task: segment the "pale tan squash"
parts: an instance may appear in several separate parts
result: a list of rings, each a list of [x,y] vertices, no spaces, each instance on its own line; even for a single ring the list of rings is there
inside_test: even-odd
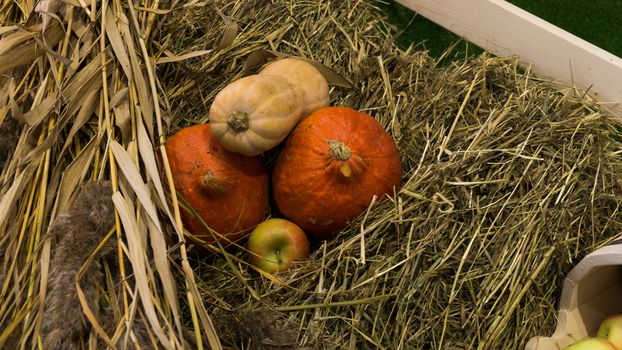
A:
[[[304,108],[303,111],[303,118],[309,115],[316,110],[328,106],[330,101],[329,88],[328,83],[320,72],[309,63],[303,60],[295,58],[284,58],[272,62],[264,67],[259,74],[264,75],[276,75],[281,76],[287,79],[289,83],[302,91]]]
[[[280,144],[300,120],[318,109],[329,105],[330,98],[328,85],[322,74],[309,63],[300,59],[286,58],[269,63],[260,73],[242,78],[231,83],[216,95],[211,107],[209,118],[213,135],[228,150],[248,156],[258,155]]]
[[[286,79],[280,76],[264,75],[251,75],[234,81],[217,94],[211,106],[209,118],[213,135],[219,140],[226,149],[248,156],[258,155],[278,145],[289,133],[301,118],[304,109],[303,96],[299,89],[295,89]]]

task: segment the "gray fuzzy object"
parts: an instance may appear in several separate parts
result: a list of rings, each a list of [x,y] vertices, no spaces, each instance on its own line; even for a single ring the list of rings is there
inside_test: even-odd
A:
[[[58,217],[47,234],[57,243],[50,263],[51,267],[48,282],[48,292],[41,331],[45,349],[80,349],[81,339],[85,339],[91,327],[82,310],[75,286],[76,277],[85,262],[93,253],[114,224],[114,206],[111,198],[112,194],[110,182],[100,182],[87,185],[82,190],[68,213]],[[98,311],[98,283],[104,279],[100,259],[113,255],[115,242],[111,239],[100,251],[84,272],[79,284],[93,313]]]
[[[86,185],[79,194],[68,213],[59,216],[49,230],[48,235],[55,245],[54,253],[50,263],[51,267],[48,282],[48,291],[41,329],[41,333],[44,349],[55,350],[66,349],[71,350],[84,348],[91,326],[82,309],[75,285],[76,278],[80,270],[87,260],[94,252],[115,224],[114,208],[110,181],[103,181]],[[115,267],[116,238],[114,237],[105,243],[83,273],[79,283],[91,311],[97,315],[106,332],[110,335],[114,330],[114,320],[111,310],[100,308],[98,285],[104,281],[102,261],[107,260]],[[133,324],[132,330],[141,349],[148,350],[154,348],[142,318],[137,317]],[[123,348],[124,336],[116,343],[119,348]],[[100,339],[99,346],[104,349],[105,345]],[[130,340],[127,349],[134,349]]]

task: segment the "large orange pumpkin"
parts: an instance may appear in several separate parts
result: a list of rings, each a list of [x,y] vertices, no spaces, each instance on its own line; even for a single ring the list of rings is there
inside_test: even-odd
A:
[[[300,226],[306,232],[316,239],[325,239],[330,238],[347,226],[348,222],[366,210],[375,194],[380,199],[388,197],[384,194],[390,194],[400,185],[402,169],[398,151],[392,138],[375,119],[364,113],[345,107],[326,107],[318,110],[300,122],[289,137],[277,161],[272,179],[276,204],[283,215]]]
[[[182,129],[168,140],[165,146],[176,189],[200,216],[209,227],[221,235],[225,235],[227,239],[218,239],[222,244],[227,245],[244,237],[247,232],[263,221],[268,205],[268,195],[269,175],[260,157],[248,157],[228,151],[212,136],[209,124],[203,124]],[[189,231],[208,243],[215,242],[213,236],[205,226],[188,211],[182,210],[182,218]]]

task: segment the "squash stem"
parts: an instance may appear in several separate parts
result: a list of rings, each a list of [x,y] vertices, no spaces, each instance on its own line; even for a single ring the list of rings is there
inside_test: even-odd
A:
[[[238,111],[234,111],[231,115],[227,122],[230,128],[236,132],[240,132],[245,131],[249,128],[249,118],[247,113],[242,112]]]
[[[226,192],[227,187],[225,182],[215,177],[213,171],[209,171],[202,177],[201,185],[204,189],[210,193],[217,194],[221,194]]]
[[[328,140],[327,142],[329,146],[331,152],[335,160],[344,161],[349,160],[352,154],[351,149],[342,142],[338,140]],[[339,168],[342,175],[347,178],[351,177],[352,170],[346,161]]]
[[[338,140],[328,140],[327,142],[333,155],[335,159],[336,160],[340,160],[345,161],[347,160],[351,157],[352,153],[349,147],[342,142]]]

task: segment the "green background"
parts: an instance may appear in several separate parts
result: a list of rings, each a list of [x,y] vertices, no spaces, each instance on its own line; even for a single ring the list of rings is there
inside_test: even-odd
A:
[[[622,58],[622,0],[509,0],[509,2],[553,24],[558,26],[583,39]],[[392,1],[381,4],[381,8],[386,12],[390,22],[396,27],[395,35],[401,48],[405,49],[412,44],[418,49],[428,49],[431,55],[437,57],[453,44],[458,43],[456,47],[456,55],[473,55],[482,51],[472,44],[467,43],[454,34],[414,13],[407,8]]]

